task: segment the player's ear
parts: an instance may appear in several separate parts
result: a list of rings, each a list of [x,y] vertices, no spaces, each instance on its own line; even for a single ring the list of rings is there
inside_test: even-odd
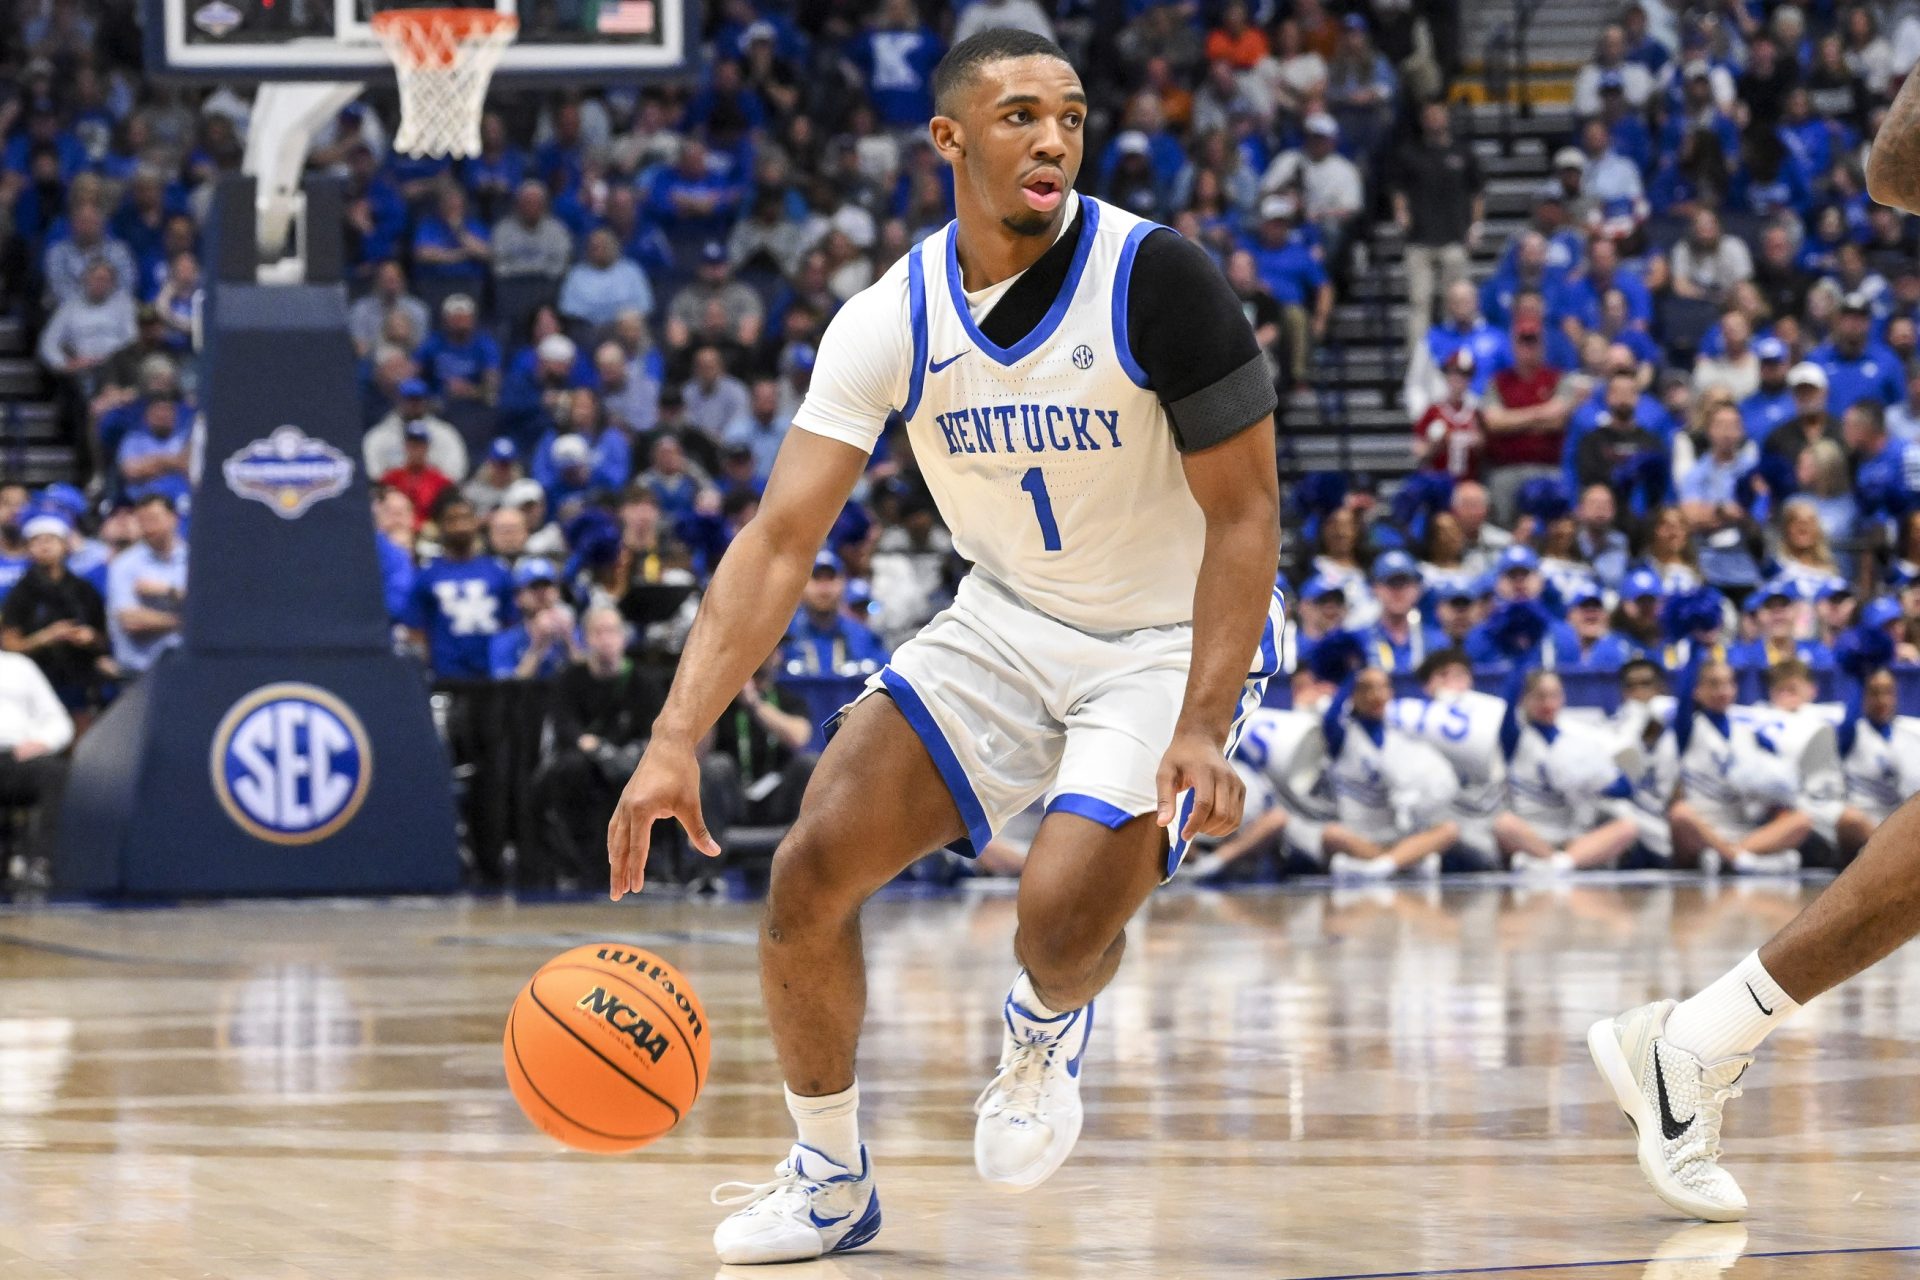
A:
[[[930,138],[937,153],[946,161],[955,162],[963,157],[965,144],[964,131],[957,120],[943,115],[935,115],[929,122]]]

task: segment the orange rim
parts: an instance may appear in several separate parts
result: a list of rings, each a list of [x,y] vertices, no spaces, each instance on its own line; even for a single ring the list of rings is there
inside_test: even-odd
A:
[[[375,34],[388,44],[396,63],[410,67],[445,67],[452,64],[464,44],[470,40],[518,31],[518,17],[487,9],[472,8],[388,9],[372,15],[369,23]]]

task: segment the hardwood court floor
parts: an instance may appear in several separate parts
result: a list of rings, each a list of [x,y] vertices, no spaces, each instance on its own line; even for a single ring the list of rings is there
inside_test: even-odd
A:
[[[1920,1274],[1920,1142],[1912,1061],[1920,1029],[1920,953],[1912,950],[1813,1007],[1774,1040],[1729,1113],[1730,1161],[1758,1209],[1745,1227],[1701,1227],[1675,1218],[1641,1184],[1622,1120],[1593,1080],[1580,1037],[1592,1018],[1709,980],[1789,916],[1812,887],[1604,886],[1526,895],[1497,887],[1336,898],[1324,892],[1164,893],[1136,926],[1131,954],[1103,1004],[1088,1064],[1089,1118],[1077,1154],[1052,1183],[1022,1199],[989,1193],[971,1171],[971,1106],[995,1055],[1014,904],[1000,895],[877,902],[866,917],[872,979],[862,1083],[887,1220],[875,1247],[839,1260],[769,1272],[711,1261],[709,1186],[727,1178],[763,1179],[791,1138],[754,984],[753,905],[674,901],[529,905],[493,902],[251,904],[134,911],[0,910],[0,1278],[370,1280],[589,1277],[1210,1279],[1499,1274],[1524,1280],[1864,1280]],[[608,937],[656,946],[693,975],[717,1032],[711,1086],[680,1132],[631,1158],[566,1153],[526,1125],[504,1088],[498,1047],[505,1006],[532,968],[565,946]]]

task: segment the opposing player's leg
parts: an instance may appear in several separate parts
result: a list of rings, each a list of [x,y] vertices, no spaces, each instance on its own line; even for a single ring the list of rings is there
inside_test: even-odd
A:
[[[854,1059],[867,996],[858,914],[867,898],[915,860],[966,834],[966,826],[925,745],[890,698],[871,695],[853,706],[811,778],[796,822],[775,853],[760,940],[762,991],[799,1139],[770,1182],[732,1185],[739,1193],[715,1202],[744,1205],[715,1229],[715,1249],[727,1263],[794,1261],[855,1247],[872,1239],[881,1222],[870,1162],[858,1135]]]
[[[975,1166],[985,1181],[1013,1192],[1037,1186],[1061,1166],[1079,1136],[1083,1115],[1079,1093],[1083,1057],[1095,1022],[1094,998],[1112,978],[1125,951],[1125,924],[1166,874],[1166,835],[1152,814],[1098,818],[1059,810],[1044,817],[1022,874],[1014,950],[1022,969],[1003,1006],[1003,1050],[996,1073],[976,1102]]]
[[[1662,1001],[1596,1024],[1589,1032],[1589,1047],[1604,1079],[1638,1131],[1640,1165],[1660,1196],[1675,1208],[1714,1221],[1743,1217],[1747,1202],[1734,1180],[1719,1167],[1721,1110],[1763,1039],[1803,1004],[1882,959],[1920,932],[1920,797],[1906,802],[1875,832],[1856,861],[1771,940],[1701,992],[1680,1003]]]

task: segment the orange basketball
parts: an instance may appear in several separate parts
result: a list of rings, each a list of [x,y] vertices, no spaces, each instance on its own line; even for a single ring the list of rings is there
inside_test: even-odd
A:
[[[557,956],[542,967],[516,998],[502,1040],[507,1078],[516,1101],[536,1126],[571,1148],[604,1153],[626,1152],[654,1141],[672,1129],[693,1105],[708,1073],[710,1028],[697,995],[676,968],[639,947],[612,943],[584,945]]]

